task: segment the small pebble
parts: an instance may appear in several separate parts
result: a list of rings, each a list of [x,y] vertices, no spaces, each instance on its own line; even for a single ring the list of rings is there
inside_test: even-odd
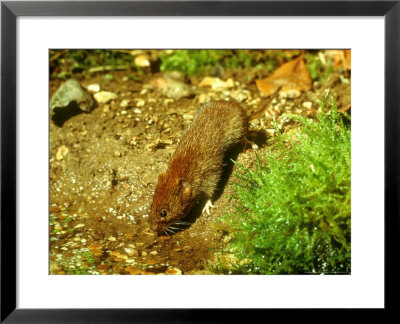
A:
[[[312,102],[303,102],[302,106],[307,109],[311,109],[312,107]]]
[[[194,116],[190,114],[183,114],[183,119],[186,120],[193,120]]]
[[[130,256],[134,255],[133,254],[133,251],[136,251],[134,249],[130,248],[126,248],[124,249],[126,253]]]
[[[130,100],[125,99],[121,101],[120,106],[121,108],[125,108],[129,107],[130,103]]]
[[[234,83],[232,79],[230,78],[225,81],[219,78],[211,77],[206,76],[199,84],[199,86],[202,87],[210,86],[213,90],[222,90],[226,89],[231,88],[234,86]]]
[[[163,105],[169,105],[167,104],[172,103],[175,101],[172,99],[168,98],[163,101]]]
[[[275,136],[275,129],[267,129],[265,130],[266,132],[270,137]]]
[[[145,101],[144,100],[139,98],[140,99],[137,99],[136,107],[137,105],[137,107],[141,107],[145,105]]]
[[[60,161],[61,160],[65,157],[68,152],[68,148],[64,145],[63,145],[59,147],[56,154],[56,160]]]
[[[106,91],[101,91],[94,94],[94,96],[95,100],[99,103],[107,103],[111,101],[112,100],[116,99],[118,96],[114,93]]]
[[[168,269],[165,273],[167,274],[174,275],[181,275],[182,273],[182,271],[180,269],[176,268],[172,268]]]
[[[148,67],[150,66],[150,62],[147,56],[148,55],[143,54],[136,56],[134,60],[135,64],[139,66],[140,67]]]
[[[100,85],[98,84],[93,84],[89,85],[87,89],[88,89],[89,92],[94,93],[99,92],[100,90]]]
[[[208,98],[206,94],[202,93],[203,94],[200,94],[198,98],[198,102],[201,104],[204,104],[207,100],[208,102]]]

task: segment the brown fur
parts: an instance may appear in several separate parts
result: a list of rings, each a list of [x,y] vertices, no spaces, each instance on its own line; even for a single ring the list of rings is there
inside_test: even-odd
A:
[[[195,203],[204,198],[211,199],[214,193],[222,172],[224,158],[228,149],[244,140],[248,129],[248,116],[239,104],[232,102],[218,101],[205,104],[199,110],[192,123],[182,136],[177,148],[171,159],[166,173],[160,174],[153,201],[149,218],[153,230],[160,234],[176,222],[184,218],[190,211]]]

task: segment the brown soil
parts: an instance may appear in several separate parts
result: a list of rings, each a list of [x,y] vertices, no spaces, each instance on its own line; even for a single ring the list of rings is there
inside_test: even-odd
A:
[[[229,243],[230,235],[226,227],[217,221],[221,216],[233,210],[233,201],[230,197],[234,192],[232,182],[236,167],[228,165],[211,215],[200,215],[201,207],[200,203],[189,216],[190,226],[171,236],[159,237],[150,232],[147,219],[159,173],[165,170],[183,131],[187,127],[200,104],[199,101],[232,97],[240,101],[244,108],[249,109],[264,101],[251,78],[256,73],[251,70],[226,71],[223,80],[230,76],[236,82],[234,87],[223,91],[213,91],[209,88],[198,88],[199,78],[191,78],[190,83],[197,88],[193,95],[178,100],[168,99],[160,90],[148,87],[150,79],[159,76],[149,73],[137,81],[132,80],[130,71],[122,71],[93,74],[83,74],[77,77],[83,87],[96,83],[100,84],[102,90],[114,92],[119,97],[107,104],[100,104],[89,113],[78,113],[70,117],[59,127],[51,120],[50,127],[50,274],[207,274],[212,273],[207,265],[215,260],[215,253]],[[260,152],[266,148],[265,139],[273,134],[271,122],[273,113],[284,131],[296,126],[285,121],[280,115],[285,112],[311,115],[318,107],[316,101],[323,98],[325,90],[329,88],[334,95],[339,108],[348,106],[350,102],[350,84],[341,82],[340,75],[333,74],[323,86],[316,86],[295,99],[278,99],[271,105],[265,117],[252,121],[250,129],[258,131]],[[233,156],[241,164],[250,167],[255,163],[256,151],[239,149]],[[50,97],[63,82],[53,78],[50,82]],[[57,151],[64,145],[69,151],[61,160],[56,158]],[[129,100],[129,106],[120,107],[122,100]],[[303,102],[312,102],[312,110],[304,106]],[[105,74],[112,75],[113,79],[105,78]]]

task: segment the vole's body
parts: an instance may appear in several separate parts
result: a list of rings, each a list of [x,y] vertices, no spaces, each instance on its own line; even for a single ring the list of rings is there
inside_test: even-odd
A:
[[[171,159],[166,173],[160,174],[153,201],[150,214],[150,220],[153,230],[160,234],[164,232],[167,228],[183,218],[189,213],[195,203],[205,198],[209,199],[210,204],[221,175],[223,168],[223,162],[227,151],[233,146],[244,141],[248,128],[248,116],[239,104],[232,102],[218,101],[203,105],[199,110],[192,123],[182,136],[177,148]]]

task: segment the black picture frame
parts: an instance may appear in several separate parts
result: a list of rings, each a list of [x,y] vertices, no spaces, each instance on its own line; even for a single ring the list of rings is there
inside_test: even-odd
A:
[[[395,310],[397,306],[395,297],[399,281],[395,264],[399,254],[397,250],[400,224],[399,217],[400,204],[399,185],[399,162],[400,148],[399,143],[400,113],[400,0],[390,1],[317,1],[146,1],[75,1],[71,2],[51,1],[5,1],[1,3],[1,322],[8,323],[132,323],[163,322],[167,323],[236,322],[244,314],[250,320],[260,316],[265,319],[267,310],[236,310],[220,309],[209,311],[189,309],[16,309],[16,191],[16,54],[16,18],[20,16],[384,16],[385,22],[385,173],[385,310]]]

